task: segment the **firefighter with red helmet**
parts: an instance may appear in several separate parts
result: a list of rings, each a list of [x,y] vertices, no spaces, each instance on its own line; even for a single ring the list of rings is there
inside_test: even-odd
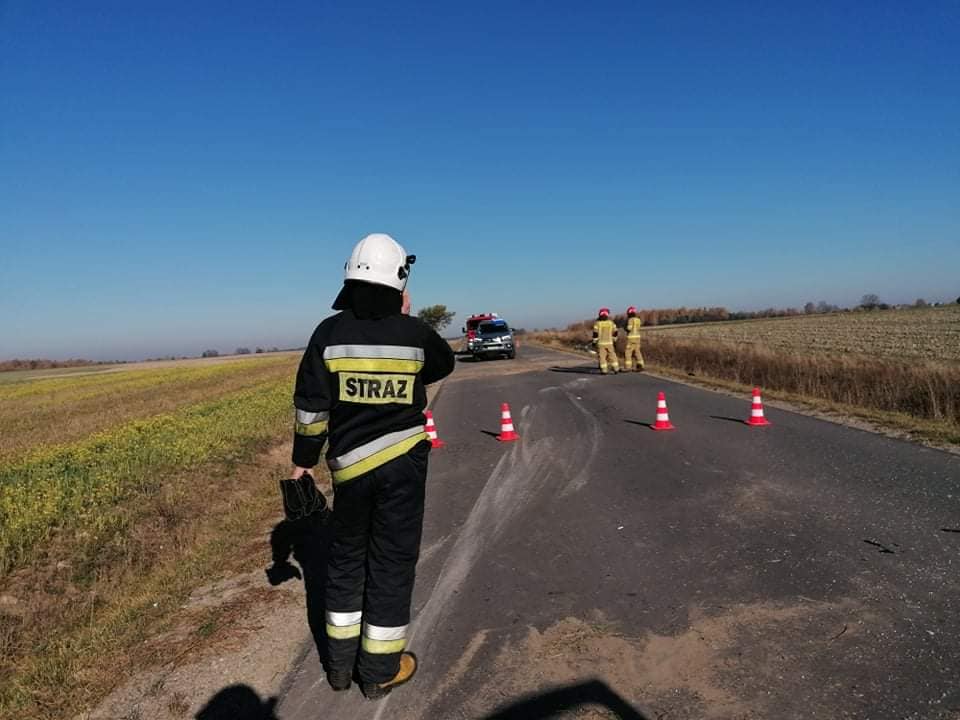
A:
[[[624,363],[626,371],[643,371],[645,367],[644,360],[640,348],[642,320],[637,315],[637,308],[631,305],[627,310],[627,317],[626,326],[627,338]]]
[[[610,309],[601,307],[598,314],[598,318],[593,327],[593,337],[592,342],[597,348],[601,374],[608,375],[608,368],[612,369],[613,373],[618,373],[620,369],[615,347],[615,342],[619,333],[617,326],[610,318]]]

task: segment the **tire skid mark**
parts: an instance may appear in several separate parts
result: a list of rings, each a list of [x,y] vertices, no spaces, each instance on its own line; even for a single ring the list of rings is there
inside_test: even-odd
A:
[[[527,405],[518,413],[523,423],[524,438],[505,453],[491,472],[441,569],[428,600],[414,621],[407,645],[412,647],[419,636],[426,638],[417,651],[428,657],[434,652],[436,643],[443,639],[435,630],[454,609],[451,599],[468,578],[474,565],[488,546],[494,543],[513,518],[545,488],[555,469],[562,466],[557,456],[560,444],[551,436],[540,437],[541,428],[538,423],[539,408]],[[387,696],[378,708],[373,720],[379,720],[387,710],[391,697]],[[425,694],[419,701],[418,711],[422,711],[431,697]],[[563,447],[564,455],[572,449]]]

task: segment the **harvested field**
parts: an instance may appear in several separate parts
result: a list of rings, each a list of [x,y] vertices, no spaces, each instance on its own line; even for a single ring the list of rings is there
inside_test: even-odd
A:
[[[664,333],[675,339],[702,340],[751,345],[778,350],[866,355],[895,358],[913,357],[944,361],[960,361],[960,304],[936,308],[921,308],[885,311],[840,313],[755,320],[649,327],[644,330],[652,335]]]

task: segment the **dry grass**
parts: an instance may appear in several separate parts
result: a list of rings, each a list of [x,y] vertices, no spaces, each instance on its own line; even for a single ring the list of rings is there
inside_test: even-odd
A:
[[[296,364],[291,358],[269,358],[214,365],[198,365],[186,362],[182,366],[159,370],[134,370],[76,377],[37,380],[27,383],[0,386],[0,463],[9,463],[35,447],[69,442],[132,420],[169,412],[219,396],[255,386],[264,382],[291,377]]]
[[[646,329],[641,350],[649,364],[680,375],[729,382],[741,387],[760,386],[796,400],[816,402],[829,409],[854,408],[870,413],[870,419],[913,431],[932,440],[960,443],[960,362],[922,359],[926,357],[953,357],[958,348],[946,349],[960,326],[960,308],[848,314]],[[590,332],[582,323],[567,331],[535,334],[531,339],[560,347],[583,348],[589,344]],[[735,341],[746,333],[752,342]]]
[[[960,304],[936,308],[922,308],[887,311],[855,312],[742,321],[661,326],[645,328],[649,337],[664,335],[676,339],[742,344],[775,350],[863,355],[890,358],[921,358],[940,361],[960,361]]]
[[[0,499],[21,498],[4,504],[4,527],[22,526],[30,532],[17,534],[0,563],[7,569],[0,579],[0,718],[64,719],[103,696],[122,678],[115,669],[135,670],[143,640],[156,633],[195,587],[222,572],[265,559],[270,518],[279,518],[276,479],[285,468],[289,451],[267,452],[289,433],[291,388],[296,357],[245,361],[240,368],[224,364],[198,372],[197,365],[39,381],[3,400],[0,418],[13,418],[12,403],[36,432],[19,436],[15,461],[0,458]],[[29,418],[30,407],[45,420],[75,417],[69,438],[50,444],[57,437],[41,432],[42,422]],[[77,491],[55,467],[63,467],[87,490]],[[46,444],[29,447],[29,437]]]

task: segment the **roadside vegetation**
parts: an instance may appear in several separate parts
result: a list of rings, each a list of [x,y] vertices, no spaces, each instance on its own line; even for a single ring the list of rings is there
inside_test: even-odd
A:
[[[287,357],[272,357],[254,360],[242,360],[212,365],[186,363],[180,366],[138,370],[131,369],[90,375],[61,377],[0,385],[0,462],[11,463],[26,452],[50,445],[60,445],[118,425],[122,422],[169,412],[238,390],[253,387],[268,381],[289,378],[291,358]]]
[[[960,305],[942,307],[814,315],[743,321],[646,327],[641,349],[651,369],[741,390],[759,384],[767,395],[859,416],[934,441],[960,443]],[[592,320],[570,325],[566,330],[532,333],[530,339],[549,345],[585,351],[589,346]]]
[[[161,659],[145,656],[142,641],[158,632],[197,585],[253,556],[265,560],[270,520],[279,517],[276,480],[288,460],[282,445],[289,433],[292,384],[297,356],[255,358],[216,365],[184,365],[0,385],[0,718],[65,719],[101,697],[139,665]]]

